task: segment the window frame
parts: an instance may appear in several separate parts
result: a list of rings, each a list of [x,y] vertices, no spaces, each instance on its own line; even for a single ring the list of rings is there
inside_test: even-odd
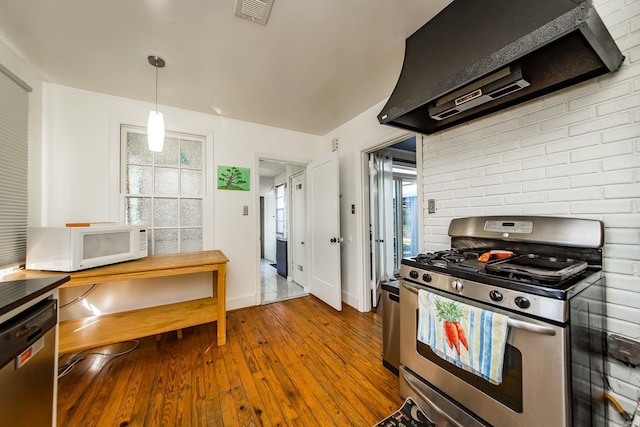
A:
[[[201,196],[181,196],[179,186],[178,191],[175,195],[156,195],[154,179],[155,175],[152,171],[152,193],[138,194],[127,194],[127,134],[131,132],[141,134],[146,138],[146,129],[142,127],[120,123],[119,150],[119,171],[118,175],[119,201],[119,216],[123,224],[128,224],[126,207],[127,197],[149,197],[151,201],[151,225],[146,226],[150,230],[149,241],[150,254],[156,253],[154,237],[156,230],[169,229],[178,229],[178,239],[177,243],[179,253],[183,249],[180,234],[180,229],[201,229],[202,250],[210,249],[210,244],[213,226],[209,219],[212,215],[212,204],[207,183],[209,172],[212,168],[212,162],[208,155],[208,144],[211,138],[201,134],[170,131],[165,131],[165,138],[172,138],[193,140],[201,143],[201,164],[200,168],[201,174]],[[180,224],[180,218],[177,225],[165,226],[156,226],[154,215],[155,199],[174,199],[179,201],[183,199],[199,199],[202,207],[201,213],[202,217],[201,225],[197,226]],[[157,167],[167,167],[155,163],[155,152],[151,165],[153,171]],[[191,168],[184,168],[179,164],[177,168],[179,174],[181,169],[193,169]]]
[[[394,271],[399,271],[402,259],[405,257],[404,250],[404,239],[406,230],[405,225],[407,210],[405,203],[406,196],[403,191],[405,183],[407,183],[418,186],[417,176],[403,173],[393,172],[393,200],[394,206],[393,210],[394,224]],[[417,253],[418,248],[418,224],[419,220],[418,205],[418,197],[416,193],[414,204],[410,209],[416,212],[415,217],[411,218],[413,222],[411,241]],[[410,255],[418,255],[413,253]]]
[[[274,186],[275,206],[275,228],[276,236],[282,238],[286,237],[286,222],[287,224],[286,205],[287,200],[286,193],[287,187],[286,183],[282,183]],[[282,220],[278,220],[278,213],[281,212]],[[281,189],[282,195],[279,197],[278,192],[279,187]],[[281,199],[281,207],[278,207],[279,203],[279,199]],[[279,229],[279,224],[281,224],[281,229]]]

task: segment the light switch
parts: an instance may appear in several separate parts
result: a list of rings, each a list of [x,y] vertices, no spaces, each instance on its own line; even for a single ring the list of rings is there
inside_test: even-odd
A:
[[[435,199],[428,199],[428,213],[432,214],[436,212],[436,206]]]
[[[248,207],[249,206],[245,205],[244,204],[242,214],[243,216],[247,216],[248,214]]]

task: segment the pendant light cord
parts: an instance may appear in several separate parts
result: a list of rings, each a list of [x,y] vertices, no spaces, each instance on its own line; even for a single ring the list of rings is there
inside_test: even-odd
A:
[[[163,68],[165,65],[165,61],[161,58],[157,56],[152,55],[147,57],[148,63],[153,66],[154,66],[156,74],[155,75],[155,111],[158,112],[158,81],[159,77],[158,70],[159,68]]]
[[[156,109],[156,113],[158,110],[157,106],[158,92],[158,62],[156,57],[155,63],[156,79],[155,95],[156,95],[155,99]]]

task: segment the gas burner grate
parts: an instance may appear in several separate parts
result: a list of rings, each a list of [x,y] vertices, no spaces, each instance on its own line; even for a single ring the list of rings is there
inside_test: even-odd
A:
[[[490,275],[497,277],[501,277],[508,280],[534,286],[552,288],[559,287],[561,283],[556,280],[544,280],[537,278],[530,277],[527,273],[505,272],[491,272]]]
[[[480,253],[475,251],[461,251],[453,249],[438,251],[432,253],[420,254],[415,258],[416,262],[423,263],[440,267],[445,267],[450,264],[460,263],[472,259],[477,259],[480,255]]]

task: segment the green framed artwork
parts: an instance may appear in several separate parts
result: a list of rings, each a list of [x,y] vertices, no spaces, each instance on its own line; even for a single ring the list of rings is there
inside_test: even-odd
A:
[[[230,166],[225,166],[219,165],[217,171],[217,188],[223,190],[230,190],[249,191],[250,187],[250,168],[245,168]]]

